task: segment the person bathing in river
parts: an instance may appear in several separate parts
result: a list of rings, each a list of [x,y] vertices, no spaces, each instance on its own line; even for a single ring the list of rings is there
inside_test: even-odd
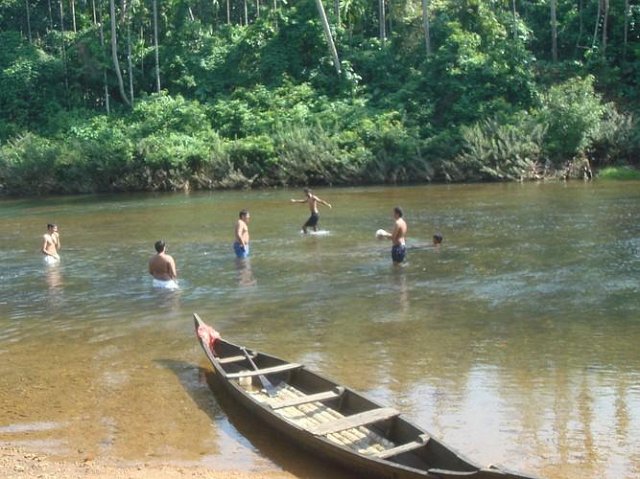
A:
[[[61,260],[57,252],[61,249],[60,238],[58,231],[58,226],[55,224],[47,224],[47,233],[44,234],[43,239],[43,245],[41,251],[44,256],[45,263],[50,265],[58,263]]]
[[[393,264],[398,265],[402,263],[406,256],[406,236],[408,228],[406,222],[403,217],[403,210],[398,205],[393,209],[394,225],[394,230],[390,233],[384,230],[379,230],[376,235],[380,238],[386,238],[392,240],[392,248],[391,253]]]
[[[319,215],[318,204],[321,204],[327,206],[331,209],[332,205],[325,201],[314,195],[309,188],[305,188],[304,191],[306,198],[298,200],[294,199],[289,200],[294,203],[308,203],[311,214],[309,218],[302,227],[303,234],[307,234],[307,228],[313,228],[313,231],[317,231],[317,226],[319,219]]]
[[[439,249],[442,243],[443,239],[443,238],[442,234],[438,233],[437,233],[433,235],[433,246],[435,249]]]
[[[156,254],[149,259],[149,272],[153,278],[153,286],[158,288],[171,289],[178,289],[176,265],[173,257],[168,254],[166,244],[163,240],[160,240],[155,243]]]
[[[239,218],[236,223],[235,230],[235,239],[233,246],[237,258],[243,259],[248,257],[249,253],[249,235],[248,224],[250,217],[250,213],[245,208],[239,212]]]

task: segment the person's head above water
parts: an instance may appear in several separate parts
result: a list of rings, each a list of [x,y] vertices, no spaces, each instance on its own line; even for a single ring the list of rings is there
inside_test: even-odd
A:
[[[439,233],[437,233],[433,235],[433,243],[434,245],[438,245],[442,243],[443,239],[443,236]]]
[[[155,250],[159,253],[163,252],[165,250],[166,246],[166,245],[165,241],[161,240],[158,240],[155,244]]]

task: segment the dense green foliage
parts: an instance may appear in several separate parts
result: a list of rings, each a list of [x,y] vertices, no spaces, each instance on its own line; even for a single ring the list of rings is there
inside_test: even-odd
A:
[[[639,171],[628,166],[624,166],[620,167],[607,167],[601,170],[598,175],[598,179],[609,180],[640,180],[640,171]]]
[[[611,1],[610,9],[600,9],[598,0],[524,0],[513,2],[489,0],[428,0],[429,53],[420,0],[386,0],[385,35],[381,35],[377,5],[357,0],[339,0],[339,18],[332,3],[324,3],[340,60],[340,73],[336,72],[314,0],[265,3],[169,0],[159,2],[158,49],[154,47],[153,0],[114,3],[113,39],[108,2],[77,3],[73,0],[0,0],[0,192],[16,194],[296,185],[440,181],[525,180],[579,172],[586,158],[593,167],[640,164],[640,4]],[[557,47],[552,42],[551,1],[557,3]]]

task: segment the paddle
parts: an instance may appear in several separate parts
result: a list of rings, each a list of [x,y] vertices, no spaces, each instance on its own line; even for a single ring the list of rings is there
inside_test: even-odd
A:
[[[273,397],[277,395],[277,391],[276,389],[266,376],[262,375],[257,375],[263,387],[266,391],[269,397]],[[253,368],[254,370],[258,371],[259,369],[252,359],[245,347],[240,347],[243,353]]]

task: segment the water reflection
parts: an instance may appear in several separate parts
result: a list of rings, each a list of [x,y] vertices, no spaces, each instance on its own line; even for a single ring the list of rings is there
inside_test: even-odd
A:
[[[47,302],[49,308],[58,308],[62,306],[64,298],[64,282],[60,263],[56,263],[52,264],[44,264],[44,275],[48,290]]]
[[[251,266],[251,262],[249,258],[235,258],[235,262],[237,277],[238,286],[243,287],[248,287],[257,285],[257,281],[253,274]]]

